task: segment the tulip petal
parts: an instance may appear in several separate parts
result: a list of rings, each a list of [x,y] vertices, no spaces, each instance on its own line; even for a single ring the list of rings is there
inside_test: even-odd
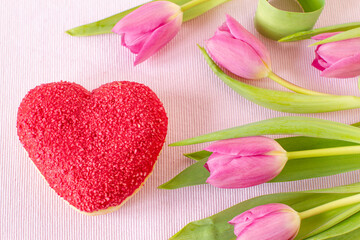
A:
[[[230,31],[230,30],[227,25],[226,22],[222,24],[216,31],[214,35],[214,36],[221,35],[231,38],[235,38]]]
[[[269,68],[271,68],[271,62],[270,55],[267,49],[262,42],[261,42],[253,35],[245,29],[242,25],[229,15],[226,15],[226,24],[229,29],[229,30],[234,37],[243,41],[250,45]]]
[[[325,33],[319,34],[315,36],[311,37],[311,39],[318,40],[323,40],[327,38],[331,37],[340,33],[341,32],[327,32],[329,33]]]
[[[274,140],[270,138],[261,136],[256,136],[252,137],[247,137],[231,139],[224,140],[213,143],[206,147],[205,150],[222,154],[241,156],[246,156],[263,155],[272,152],[281,152],[285,153],[286,151],[282,148],[280,144]]]
[[[238,157],[229,155],[225,155],[217,153],[213,153],[209,158],[207,162],[207,166],[210,172],[210,176],[206,182],[216,187],[223,188],[243,188],[253,186],[267,182],[276,177],[281,171],[286,164],[287,158],[285,154],[272,156],[268,155],[250,156]]]
[[[313,62],[312,61],[312,66],[318,69],[319,70],[323,71],[324,70],[328,67],[330,66],[325,60],[321,58],[317,52],[317,49],[315,52],[316,56]]]
[[[145,4],[134,11],[127,15],[116,24],[112,30],[113,32],[118,34],[127,33],[143,33],[150,32],[159,27],[167,23],[171,20],[174,15],[181,13],[181,9],[178,5],[171,2],[165,1],[156,1]],[[153,16],[156,15],[156,17]]]
[[[325,77],[334,78],[349,78],[356,77],[360,75],[360,52],[359,54],[349,57],[342,59],[339,61],[333,64],[322,72],[321,76]]]
[[[334,63],[338,62],[340,60],[360,53],[360,38],[353,38],[355,39],[350,39],[337,42],[333,42],[325,44],[319,46],[316,51],[318,55],[320,55],[322,59],[331,65]]]
[[[212,59],[220,65],[224,67],[231,72],[241,77],[249,79],[257,79],[266,77],[270,71],[252,47],[251,47],[246,43],[241,40],[236,39],[227,37],[223,34],[218,34],[206,41],[206,47],[208,52]]]
[[[218,31],[214,34],[220,33],[218,32],[222,33],[220,32],[225,32],[229,33],[232,37],[235,37],[231,32],[228,26],[227,22],[225,22],[216,30]]]
[[[233,219],[228,223],[234,225],[234,233],[238,236],[237,240],[259,239],[266,240],[271,240],[275,239],[280,240],[285,240],[294,239],[299,231],[301,220],[297,212],[291,208],[286,205],[282,204],[268,204],[266,205],[258,206],[243,213]]]
[[[124,33],[122,36],[122,46],[124,46],[128,48],[133,53],[138,54],[142,48],[147,39],[151,34],[151,32],[147,32],[149,33],[136,33],[138,34]]]
[[[155,53],[165,46],[168,42],[174,38],[179,31],[182,23],[183,14],[179,13],[175,18],[168,23],[162,26],[157,29],[150,35],[137,56],[135,60],[134,65],[136,65],[144,61],[150,57]]]

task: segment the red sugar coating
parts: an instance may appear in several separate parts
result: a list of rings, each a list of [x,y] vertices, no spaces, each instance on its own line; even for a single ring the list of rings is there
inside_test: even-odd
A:
[[[65,82],[60,82],[41,85],[29,91],[21,103],[18,111],[17,126],[19,139],[27,151],[30,157],[52,188],[62,197],[72,205],[81,211],[92,212],[119,205],[137,190],[151,172],[164,143],[167,131],[167,117],[163,106],[157,96],[150,88],[138,83],[122,81],[103,85],[91,93],[78,84]]]

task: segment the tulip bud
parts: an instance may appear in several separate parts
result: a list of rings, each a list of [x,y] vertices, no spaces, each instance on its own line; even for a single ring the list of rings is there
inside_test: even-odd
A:
[[[349,78],[356,77],[360,75],[360,38],[349,39],[340,41],[327,43],[318,45],[315,51],[316,57],[312,64],[316,68],[322,71],[321,76],[332,78]],[[312,38],[318,40],[322,40],[335,35],[339,33],[323,33]]]
[[[261,205],[244,212],[228,222],[234,226],[234,232],[237,237],[237,240],[259,240],[257,239],[266,240],[291,240],[295,238],[300,228],[301,219],[298,213],[290,207],[284,204],[276,203]]]
[[[227,15],[226,21],[222,26],[218,28],[214,36],[206,41],[206,49],[211,57],[218,65],[241,77],[249,79],[260,79],[268,76],[269,72],[271,72],[271,62],[269,53],[265,46],[254,36],[250,33],[231,16]]]
[[[180,7],[178,5],[168,1],[156,1],[145,4],[124,17],[116,24],[112,30],[115,33],[122,35],[121,41],[123,46],[129,48],[132,53],[138,54],[133,65],[136,65],[146,60],[163,47],[172,39],[174,38],[179,31],[182,23],[183,14]]]
[[[288,159],[286,152],[275,140],[265,137],[258,136],[254,137],[246,137],[234,139],[221,140],[212,144],[204,149],[208,151],[213,152],[204,167],[210,172],[210,176],[206,182],[216,187],[223,188],[244,188],[264,183],[276,177],[283,169]]]

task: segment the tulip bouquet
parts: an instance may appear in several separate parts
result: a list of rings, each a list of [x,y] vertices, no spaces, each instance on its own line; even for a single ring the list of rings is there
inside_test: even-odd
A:
[[[245,188],[268,182],[282,182],[327,176],[360,169],[359,124],[347,125],[318,119],[298,117],[283,117],[263,121],[199,136],[171,144],[171,146],[180,146],[215,141],[200,151],[184,155],[196,162],[169,181],[158,187],[162,189],[173,189],[202,184],[208,184],[220,188]],[[189,224],[170,239],[220,239],[264,239],[353,239],[360,234],[359,230],[360,226],[359,219],[360,204],[359,183],[354,185],[322,190],[268,195],[245,201],[213,216]],[[230,16],[227,16],[227,20],[205,44],[206,49],[200,48],[211,69],[228,85],[243,96],[263,106],[281,111],[302,113],[311,112],[322,112],[356,108],[359,97],[347,96],[336,96],[304,89],[281,78],[272,71],[270,56],[265,46]],[[319,33],[311,37],[316,40],[321,40],[315,52],[316,56],[312,65],[322,71],[321,75],[327,77],[348,78],[360,75],[359,36],[334,42],[330,39],[345,34],[334,31],[330,33]],[[222,68],[242,78],[253,79],[268,77],[296,93],[290,93],[259,88],[245,84],[225,74]],[[274,139],[261,136],[271,134],[291,134],[303,136]]]

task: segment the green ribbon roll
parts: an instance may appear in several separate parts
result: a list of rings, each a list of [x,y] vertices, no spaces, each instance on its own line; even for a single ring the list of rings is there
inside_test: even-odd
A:
[[[259,0],[259,1],[254,21],[257,31],[266,37],[274,40],[278,40],[284,37],[298,32],[312,29],[319,17],[323,9],[325,4],[325,0],[297,0],[297,1],[303,10],[303,12],[293,12],[281,10],[273,6],[266,0]]]

